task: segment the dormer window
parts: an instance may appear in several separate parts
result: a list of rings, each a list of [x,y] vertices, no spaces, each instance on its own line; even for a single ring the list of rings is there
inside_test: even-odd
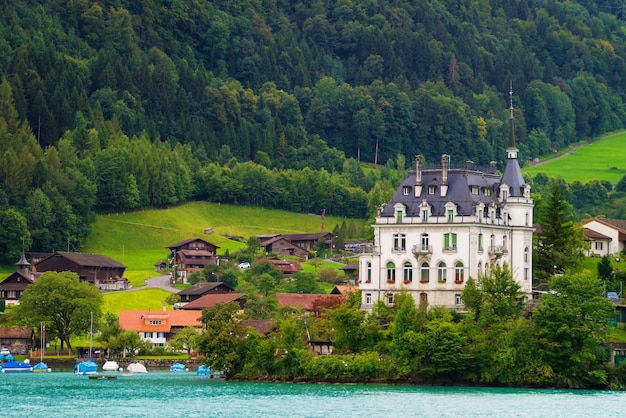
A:
[[[403,186],[403,195],[406,196],[410,195],[411,189],[411,187],[409,186]]]
[[[491,189],[487,188],[483,188],[483,194],[486,196],[491,196]]]
[[[477,186],[470,186],[470,191],[472,195],[478,195],[479,193],[479,187]]]
[[[434,185],[429,185],[428,188],[428,194],[430,195],[434,195],[436,191],[436,186]]]

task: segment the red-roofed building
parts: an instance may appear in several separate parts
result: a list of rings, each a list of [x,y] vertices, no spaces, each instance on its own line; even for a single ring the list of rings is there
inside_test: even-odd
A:
[[[230,292],[232,293],[212,294],[208,294],[200,298],[188,303],[184,305],[179,309],[184,310],[191,310],[196,311],[200,310],[214,306],[219,303],[238,302],[242,310],[245,303],[245,293],[238,293]]]
[[[119,322],[122,329],[138,332],[141,338],[150,342],[155,346],[162,346],[173,338],[178,331],[186,327],[191,326],[195,328],[200,332],[202,328],[201,317],[201,312],[195,311],[171,310],[173,311],[161,310],[122,310],[119,314]]]
[[[314,312],[318,301],[322,299],[327,300],[336,298],[339,302],[345,298],[341,295],[317,294],[287,293],[275,295],[278,300],[278,307],[280,308],[289,306],[304,309],[310,312]]]
[[[178,292],[176,294],[180,296],[180,300],[181,304],[194,301],[208,294],[218,294],[229,293],[234,292],[234,289],[230,286],[222,282],[199,282],[188,288]]]
[[[265,262],[269,262],[286,276],[290,276],[294,274],[294,273],[303,269],[301,265],[298,261],[294,260],[281,259],[273,258],[262,258],[255,261],[254,264]]]

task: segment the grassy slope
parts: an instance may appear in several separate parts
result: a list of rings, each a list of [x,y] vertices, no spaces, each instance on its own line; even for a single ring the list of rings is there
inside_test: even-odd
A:
[[[194,202],[164,210],[148,210],[118,215],[99,216],[92,229],[84,251],[105,254],[127,265],[127,275],[133,284],[138,285],[145,278],[155,276],[153,264],[168,256],[167,246],[188,238],[200,237],[220,247],[217,254],[224,254],[226,250],[232,252],[245,247],[245,242],[250,236],[269,233],[303,233],[319,231],[321,226],[320,218],[316,216],[252,207],[214,204],[203,202]],[[330,231],[345,219],[336,217],[325,217],[325,230]],[[242,236],[244,241],[240,242],[228,238],[227,236]],[[209,227],[213,228],[213,232],[207,236],[202,231]],[[357,224],[357,228],[362,228],[364,220],[352,220]]]
[[[525,168],[521,171],[533,177],[537,174],[542,172],[551,177],[561,177],[567,182],[579,181],[584,184],[592,180],[607,180],[614,184],[621,179],[626,171],[626,155],[623,151],[626,141],[626,132],[620,132],[582,146],[569,155],[549,161],[533,168]]]

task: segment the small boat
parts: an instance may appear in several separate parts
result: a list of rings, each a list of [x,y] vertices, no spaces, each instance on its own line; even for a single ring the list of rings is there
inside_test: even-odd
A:
[[[40,336],[41,344],[41,355],[40,362],[34,366],[33,367],[33,372],[50,372],[52,371],[44,361],[43,362],[45,347],[45,324],[43,321],[41,324],[41,338]]]
[[[89,354],[89,360],[85,361],[79,363],[74,366],[74,374],[79,375],[98,375],[98,364],[92,361],[92,355],[93,333],[93,311],[91,315],[90,341]]]
[[[127,371],[131,372],[132,373],[147,373],[147,369],[146,368],[143,364],[139,363],[132,363],[127,366]]]
[[[51,372],[51,370],[45,362],[41,361],[32,368],[33,370],[31,371],[36,372]]]
[[[91,380],[92,380],[107,379],[105,380],[117,379],[117,376],[113,375],[91,375],[87,377]]]
[[[170,372],[184,372],[188,371],[188,370],[184,364],[178,363],[176,363],[171,366],[170,367]]]
[[[33,372],[33,367],[29,364],[23,362],[15,361],[10,361],[3,364],[1,372],[4,373],[30,372]]]
[[[74,367],[74,373],[77,375],[98,375],[98,364],[90,360],[89,360],[78,363]]]
[[[196,373],[197,375],[206,376],[210,376],[211,372],[211,370],[210,366],[201,365],[197,367]]]
[[[102,370],[105,371],[116,371],[120,370],[119,364],[115,361],[113,361],[107,360],[102,367]]]

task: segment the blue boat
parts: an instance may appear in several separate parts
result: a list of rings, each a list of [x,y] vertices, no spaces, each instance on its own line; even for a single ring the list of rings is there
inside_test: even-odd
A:
[[[170,372],[183,372],[187,371],[187,369],[184,364],[179,363],[175,363],[169,368]]]
[[[98,364],[90,360],[89,360],[78,363],[74,367],[74,374],[79,375],[94,375],[98,374]]]
[[[34,366],[33,365],[32,371],[35,372],[50,372],[51,370],[48,366],[47,364],[42,361],[40,362]]]
[[[33,372],[33,367],[29,364],[23,362],[15,361],[11,361],[3,364],[1,372],[4,373],[30,372]]]
[[[211,370],[210,366],[203,365],[199,365],[201,366],[198,366],[197,371],[196,370],[197,375],[206,376],[210,376],[211,372]]]

